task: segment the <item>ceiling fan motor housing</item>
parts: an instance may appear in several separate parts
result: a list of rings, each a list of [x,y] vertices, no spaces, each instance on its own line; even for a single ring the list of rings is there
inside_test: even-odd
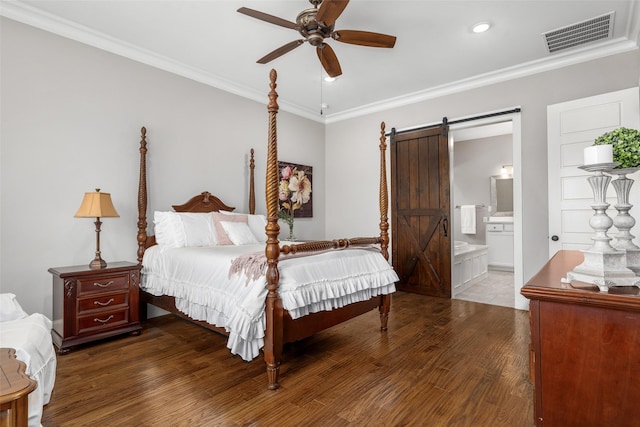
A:
[[[310,8],[303,11],[297,16],[296,21],[299,28],[298,31],[310,44],[317,47],[322,45],[324,39],[331,36],[335,25],[327,26],[322,23],[317,22],[316,18],[317,14],[317,8]]]

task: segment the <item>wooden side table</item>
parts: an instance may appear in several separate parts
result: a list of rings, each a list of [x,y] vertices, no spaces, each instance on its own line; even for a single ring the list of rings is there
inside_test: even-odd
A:
[[[51,268],[47,270],[53,275],[53,321],[52,337],[60,355],[67,353],[74,346],[125,333],[139,335],[142,330],[139,319],[139,286],[141,265],[130,262],[110,262],[105,269],[91,269],[88,265]]]
[[[15,350],[11,348],[0,348],[0,426],[4,427],[7,426],[26,427],[28,424],[28,395],[37,387],[37,383],[25,374],[26,364],[16,359]]]

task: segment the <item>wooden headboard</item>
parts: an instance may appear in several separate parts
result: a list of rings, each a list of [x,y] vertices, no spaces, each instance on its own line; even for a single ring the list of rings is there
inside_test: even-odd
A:
[[[171,205],[175,212],[214,212],[223,210],[224,211],[233,211],[235,207],[230,207],[225,204],[217,197],[206,191],[198,195],[193,197],[185,203],[180,205]]]

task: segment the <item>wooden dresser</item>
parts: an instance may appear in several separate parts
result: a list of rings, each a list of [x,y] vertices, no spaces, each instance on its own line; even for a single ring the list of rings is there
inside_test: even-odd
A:
[[[120,334],[128,333],[139,334],[141,330],[139,318],[139,298],[140,264],[128,262],[114,262],[102,269],[92,269],[87,266],[77,266],[52,268],[48,270],[53,276],[53,325],[52,336],[60,354],[66,354],[73,346]]]
[[[571,285],[561,283],[560,279],[584,260],[580,251],[559,251],[523,288],[521,293],[530,300],[531,353],[532,373],[535,389],[534,417],[536,425],[549,427],[594,426],[640,426],[640,298],[637,288],[631,287],[610,289],[608,293],[598,291],[597,286],[578,282]]]

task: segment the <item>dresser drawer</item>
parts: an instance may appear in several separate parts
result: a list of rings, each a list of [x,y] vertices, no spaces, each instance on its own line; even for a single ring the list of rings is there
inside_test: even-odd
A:
[[[79,318],[78,327],[78,334],[81,334],[89,332],[95,332],[100,329],[108,329],[119,326],[128,322],[128,308],[126,307],[120,310],[100,312],[85,316]]]
[[[99,292],[104,292],[122,289],[129,289],[129,276],[126,272],[121,274],[113,275],[96,276],[89,278],[78,278],[78,295]]]
[[[90,298],[80,299],[78,302],[78,314],[82,315],[86,312],[95,310],[110,311],[116,306],[127,306],[128,302],[128,293],[123,293],[106,295],[96,295]]]

